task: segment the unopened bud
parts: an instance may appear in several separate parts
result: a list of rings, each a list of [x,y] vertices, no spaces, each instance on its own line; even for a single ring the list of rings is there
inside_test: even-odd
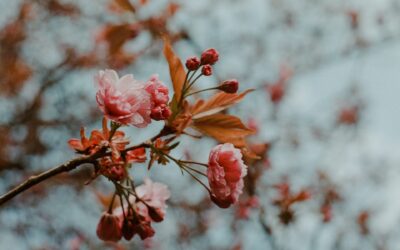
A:
[[[212,69],[211,65],[207,64],[208,65],[204,65],[202,68],[202,74],[206,76],[208,76],[212,75]]]
[[[111,241],[115,242],[119,241],[122,237],[122,235],[121,222],[119,217],[114,215],[107,212],[104,212],[100,219],[100,220],[97,227],[96,233],[99,238],[104,241]]]
[[[151,110],[151,115],[150,115],[153,120],[157,120],[157,121],[161,120],[165,120],[169,118],[172,113],[170,109],[167,105],[163,104],[160,105],[155,107]]]
[[[196,57],[191,57],[186,60],[186,64],[185,64],[187,69],[193,71],[193,70],[197,70],[200,66],[200,60]]]
[[[238,91],[239,83],[236,79],[231,79],[233,80],[228,80],[223,82],[218,88],[218,89],[227,93],[236,93]]]
[[[219,53],[215,49],[211,48],[204,51],[203,52],[201,56],[201,64],[204,65],[208,64],[212,65],[216,63],[218,61],[219,57]]]

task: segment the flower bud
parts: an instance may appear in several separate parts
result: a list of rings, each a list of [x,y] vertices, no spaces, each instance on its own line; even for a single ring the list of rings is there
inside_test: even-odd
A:
[[[151,226],[151,222],[149,218],[141,217],[143,216],[137,216],[139,217],[138,219],[133,221],[133,230],[135,233],[139,234],[140,238],[143,240],[150,237],[154,236],[155,232],[154,230]]]
[[[134,227],[132,223],[132,221],[125,219],[123,223],[122,230],[123,237],[127,240],[131,240],[135,234]]]
[[[204,50],[201,56],[201,64],[204,65],[208,64],[212,65],[216,63],[217,62],[219,58],[219,54],[215,49],[211,48],[211,49]]]
[[[122,165],[115,165],[117,166],[113,166],[109,169],[108,170],[106,176],[112,180],[116,181],[120,181],[126,178],[127,174],[125,167]]]
[[[239,83],[236,79],[231,79],[233,80],[228,80],[223,82],[218,88],[218,89],[227,93],[236,93],[238,91]]]
[[[210,197],[211,201],[219,207],[224,209],[225,208],[229,208],[231,206],[232,202],[228,201],[222,200],[218,198],[214,195],[210,193]]]
[[[101,217],[97,227],[96,233],[99,238],[104,241],[111,241],[115,242],[119,241],[122,237],[122,235],[121,222],[119,217],[111,214],[107,212],[104,212]]]
[[[212,75],[212,69],[211,65],[207,64],[208,65],[204,65],[202,68],[202,74],[206,76],[208,76]]]
[[[169,118],[169,117],[172,113],[170,109],[167,105],[163,104],[160,105],[155,107],[151,110],[151,114],[150,116],[153,120],[157,120],[157,121],[161,120],[165,120]]]
[[[186,60],[186,64],[185,64],[187,69],[193,71],[193,70],[197,70],[199,68],[200,64],[200,60],[197,57],[193,56],[195,57],[191,57]]]
[[[163,217],[162,211],[159,209],[155,208],[151,206],[147,206],[148,210],[148,213],[151,219],[155,222],[159,222],[163,221],[164,218]]]

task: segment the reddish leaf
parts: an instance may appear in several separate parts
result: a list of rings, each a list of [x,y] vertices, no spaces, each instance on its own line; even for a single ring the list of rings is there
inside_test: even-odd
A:
[[[120,50],[125,43],[126,42],[134,36],[135,31],[132,31],[132,26],[129,24],[121,24],[117,25],[110,25],[105,27],[104,34],[103,33],[104,38],[108,43],[109,47],[109,51],[111,54],[115,54],[120,51]]]
[[[113,3],[121,9],[127,11],[129,11],[135,13],[136,9],[135,8],[130,2],[129,0],[113,0]]]
[[[170,42],[166,40],[164,44],[163,52],[169,66],[170,76],[173,85],[174,91],[174,99],[176,100],[180,100],[185,79],[186,75],[186,73],[182,64],[182,63],[179,58],[175,53],[172,48]]]
[[[191,113],[193,114],[193,118],[196,119],[207,116],[215,114],[241,101],[246,94],[254,90],[250,89],[238,94],[230,94],[223,92],[221,92],[213,96],[207,101],[203,100],[198,100],[191,108]]]
[[[222,143],[228,142],[233,144],[237,147],[244,147],[246,144],[244,139],[247,136],[254,133],[254,131],[248,128],[243,124],[239,118],[231,115],[219,114],[212,115],[193,120],[192,127],[204,134],[212,137],[218,141]]]

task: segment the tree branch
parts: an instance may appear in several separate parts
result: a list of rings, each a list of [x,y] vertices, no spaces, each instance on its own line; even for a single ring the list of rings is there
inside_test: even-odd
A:
[[[99,158],[112,155],[110,151],[107,152],[105,148],[98,151],[92,155],[88,156],[84,156],[73,159],[53,168],[46,171],[37,175],[29,177],[29,178],[0,197],[0,206],[12,199],[21,193],[38,184],[54,176],[64,172],[68,172],[74,169],[83,164],[88,163],[94,163]],[[165,136],[172,133],[166,126],[159,133],[150,139],[151,142],[153,142],[158,138]],[[125,153],[132,150],[143,147],[149,147],[148,143],[145,142],[129,147],[120,152]]]
[[[91,163],[96,159],[92,156],[85,156],[73,159],[61,165],[55,167],[35,176],[28,177],[28,179],[0,197],[0,206],[13,198],[19,194],[49,178],[53,176],[57,175],[61,173],[70,171],[85,163]]]

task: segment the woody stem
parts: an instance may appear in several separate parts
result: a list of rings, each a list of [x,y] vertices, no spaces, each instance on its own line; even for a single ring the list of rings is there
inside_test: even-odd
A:
[[[106,152],[106,148],[104,148],[89,156],[83,156],[73,159],[55,167],[45,171],[37,175],[33,175],[23,182],[10,190],[6,193],[0,196],[0,206],[17,196],[23,192],[40,183],[52,177],[62,173],[71,171],[84,164],[90,163],[95,165],[97,159],[107,156],[111,155],[110,151]],[[158,138],[173,133],[164,127],[160,132],[160,133],[150,139],[150,141],[154,141]],[[120,153],[125,153],[128,151],[143,147],[148,147],[148,143],[143,143],[127,148]]]

